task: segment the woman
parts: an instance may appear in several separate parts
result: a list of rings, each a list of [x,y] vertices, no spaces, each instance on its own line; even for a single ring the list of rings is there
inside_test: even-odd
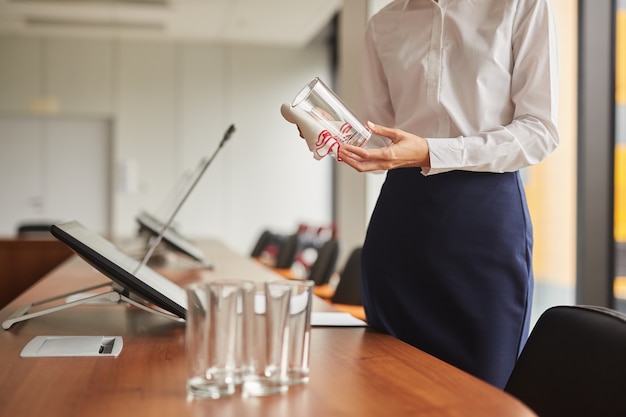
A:
[[[395,0],[371,18],[366,32],[360,117],[368,121],[373,133],[391,139],[391,146],[372,150],[342,144],[337,158],[359,171],[389,170],[370,222],[362,254],[362,292],[368,323],[499,387],[504,387],[528,333],[533,288],[532,265],[532,229],[519,170],[542,161],[559,145],[556,123],[557,92],[556,37],[549,0]]]

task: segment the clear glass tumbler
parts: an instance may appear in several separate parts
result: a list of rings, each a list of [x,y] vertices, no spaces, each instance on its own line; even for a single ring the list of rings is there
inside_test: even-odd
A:
[[[367,140],[371,137],[372,133],[325,83],[320,78],[316,77],[307,84],[296,96],[290,106],[301,109],[309,115],[313,120],[322,125],[329,135],[332,135],[340,143],[345,143],[356,146],[363,146]]]

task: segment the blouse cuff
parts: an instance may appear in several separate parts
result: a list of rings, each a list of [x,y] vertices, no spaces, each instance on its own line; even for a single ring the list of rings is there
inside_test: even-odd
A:
[[[462,139],[460,138],[425,138],[428,144],[430,157],[430,168],[423,168],[422,171],[423,175],[433,175],[439,173],[451,171],[463,166],[463,148]]]

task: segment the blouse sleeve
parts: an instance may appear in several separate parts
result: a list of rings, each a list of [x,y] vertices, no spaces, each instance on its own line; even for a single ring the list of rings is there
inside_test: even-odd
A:
[[[557,61],[557,36],[549,4],[546,0],[519,0],[515,17],[512,38],[513,59],[511,85],[511,100],[515,108],[512,122],[506,126],[496,127],[493,130],[459,138],[440,139],[428,138],[431,160],[431,168],[423,170],[424,176],[456,169],[496,172],[515,171],[538,163],[547,157],[560,144],[556,122],[557,116],[558,84]]]

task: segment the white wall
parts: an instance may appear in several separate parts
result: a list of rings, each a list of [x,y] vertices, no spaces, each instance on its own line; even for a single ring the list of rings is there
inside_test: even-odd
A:
[[[329,223],[331,216],[331,161],[315,162],[294,127],[280,117],[279,105],[290,100],[314,75],[329,79],[329,56],[324,44],[314,44],[299,50],[289,48],[232,46],[196,43],[107,40],[83,40],[0,37],[0,85],[12,85],[11,97],[0,98],[0,112],[52,117],[99,117],[112,119],[113,150],[112,233],[119,238],[133,234],[136,228],[134,217],[139,210],[158,211],[183,172],[196,166],[201,157],[211,155],[229,124],[233,122],[238,130],[217,157],[180,213],[177,222],[181,231],[190,237],[216,237],[241,253],[247,253],[264,227],[289,232],[300,222]],[[18,67],[19,61],[10,57],[20,57],[20,62],[40,62],[41,67],[34,75]],[[97,71],[80,70],[95,65],[84,53],[96,50],[98,54]],[[123,183],[118,171],[122,167],[132,167],[135,173]],[[90,80],[90,73],[98,74],[98,80]],[[24,44],[33,50],[24,52]],[[54,105],[34,106],[42,102]]]

